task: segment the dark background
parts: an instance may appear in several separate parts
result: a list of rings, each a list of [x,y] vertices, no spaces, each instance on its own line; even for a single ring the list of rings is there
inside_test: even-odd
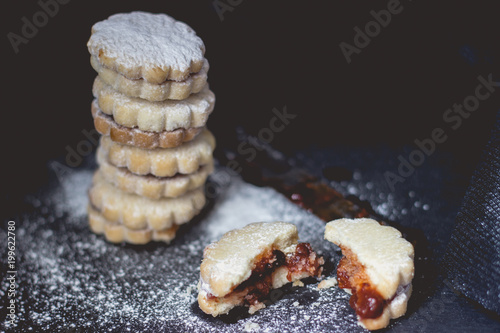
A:
[[[353,54],[351,64],[347,63],[339,47],[340,42],[353,43],[355,25],[361,28],[373,19],[369,11],[386,9],[388,1],[351,2],[301,1],[242,1],[224,14],[222,22],[210,1],[72,1],[59,7],[59,12],[26,44],[20,44],[18,55],[14,52],[7,37],[9,31],[20,35],[24,16],[32,22],[32,16],[41,9],[36,1],[9,1],[2,11],[3,51],[3,77],[2,148],[5,152],[1,171],[4,202],[12,206],[25,194],[42,186],[48,179],[48,160],[65,157],[68,147],[74,150],[85,137],[81,131],[93,129],[90,107],[92,82],[96,74],[90,66],[86,45],[92,24],[114,13],[138,10],[166,13],[189,24],[205,42],[210,63],[209,82],[217,97],[216,107],[208,125],[217,137],[219,149],[231,145],[236,125],[242,125],[248,133],[255,134],[270,123],[273,107],[299,115],[271,144],[284,152],[312,146],[388,146],[399,150],[416,140],[427,138],[435,127],[447,127],[442,118],[444,111],[473,93],[479,76],[497,72],[500,56],[498,44],[498,7],[495,1],[400,1],[403,9],[360,54]],[[493,125],[500,99],[497,91],[474,112],[438,149],[452,152],[461,174],[470,175]]]

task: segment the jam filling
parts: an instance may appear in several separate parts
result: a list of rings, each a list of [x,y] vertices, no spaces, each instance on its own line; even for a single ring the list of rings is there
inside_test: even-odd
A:
[[[262,255],[260,259],[257,259],[255,268],[253,269],[250,277],[236,288],[233,292],[237,292],[247,290],[247,294],[244,299],[244,303],[250,305],[256,305],[264,300],[269,295],[272,288],[272,272],[277,268],[283,265],[286,261],[284,253],[278,250],[274,250],[269,253]]]
[[[354,309],[357,315],[362,319],[368,319],[377,318],[382,314],[387,302],[370,283],[370,280],[365,271],[363,264],[359,263],[355,255],[349,250],[342,247],[341,246],[342,252],[345,256],[341,259],[337,269],[337,278],[339,287],[351,289],[352,295],[349,302],[350,306]]]
[[[294,255],[288,256],[286,262],[286,264],[288,271],[287,277],[288,281],[292,281],[292,275],[297,273],[304,272],[308,272],[312,276],[317,276],[321,274],[322,269],[321,271],[320,267],[323,262],[323,260],[317,257],[316,253],[313,250],[309,243],[301,243],[297,245]]]
[[[322,270],[320,266],[323,262],[322,258],[318,258],[316,254],[308,243],[300,243],[293,254],[285,255],[282,251],[274,250],[265,252],[256,260],[255,267],[252,271],[251,276],[237,287],[229,294],[224,297],[230,297],[235,294],[246,293],[243,300],[244,304],[252,306],[256,306],[267,298],[271,291],[273,282],[272,274],[277,268],[285,266],[288,270],[287,279],[291,282],[294,274],[298,274],[302,272],[307,272],[312,276],[317,276],[321,274]],[[211,299],[217,298],[211,294],[207,294],[208,298]]]

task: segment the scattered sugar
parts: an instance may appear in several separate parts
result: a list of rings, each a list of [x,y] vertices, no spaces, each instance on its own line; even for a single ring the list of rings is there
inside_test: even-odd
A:
[[[250,222],[254,222],[280,220],[280,216],[273,214],[271,209],[262,205],[261,200],[255,200],[262,191],[262,189],[248,185],[242,182],[238,181],[228,188],[227,192],[223,194],[223,198],[217,202],[213,210],[207,218],[206,229],[206,233],[210,235],[213,240],[217,239],[225,233],[230,230],[243,227]]]
[[[309,282],[302,288],[287,288],[266,307],[252,316],[230,323],[206,315],[199,309],[196,299],[200,264],[204,247],[230,229],[241,227],[251,222],[281,220],[297,224],[301,241],[307,241],[328,260],[339,260],[333,245],[323,240],[324,222],[293,204],[272,189],[253,186],[233,177],[229,184],[199,218],[180,230],[178,238],[171,244],[150,244],[146,246],[114,245],[89,231],[85,214],[87,190],[91,182],[92,172],[88,170],[76,170],[64,176],[56,189],[45,191],[33,199],[34,212],[16,219],[19,282],[17,312],[20,319],[16,331],[59,331],[69,329],[88,331],[168,331],[239,332],[245,326],[265,332],[276,332],[286,326],[288,332],[298,332],[320,330],[326,327],[334,331],[347,332],[356,329],[356,318],[343,292],[335,287],[318,293],[316,282]],[[6,283],[1,283],[0,293],[5,294]],[[292,321],[281,322],[275,318],[287,318]],[[0,237],[6,236],[2,229]]]
[[[87,205],[88,199],[86,190],[90,187],[93,172],[91,171],[72,172],[62,183],[62,189],[64,200],[63,211],[71,215],[72,217],[77,218],[86,216],[87,212]]]

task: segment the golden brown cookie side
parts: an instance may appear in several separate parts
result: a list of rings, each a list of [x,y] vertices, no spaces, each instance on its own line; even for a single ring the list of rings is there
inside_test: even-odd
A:
[[[184,143],[193,140],[204,128],[190,128],[188,129],[180,128],[173,131],[151,132],[143,131],[136,128],[129,128],[118,124],[114,121],[113,117],[105,114],[98,109],[97,102],[94,100],[91,107],[95,127],[98,132],[103,135],[108,136],[114,141],[123,144],[138,147],[144,149],[167,148],[173,148],[179,146]]]
[[[132,80],[112,70],[102,66],[96,58],[91,56],[91,64],[103,81],[114,89],[122,93],[131,97],[137,97],[155,102],[162,101],[169,99],[174,100],[181,100],[185,99],[191,94],[200,92],[205,86],[207,82],[207,74],[209,67],[207,60],[202,69],[197,73],[191,75],[183,81],[166,81],[160,84],[153,84],[141,79],[137,80]]]
[[[132,173],[125,168],[118,168],[108,163],[105,155],[99,147],[96,154],[99,169],[106,180],[124,192],[132,193],[152,199],[159,199],[165,197],[177,197],[197,188],[203,186],[209,174],[213,173],[213,162],[208,163],[192,174],[184,175],[176,175],[172,177],[167,177],[161,178],[150,175],[144,176],[140,176]]]
[[[99,211],[88,205],[88,214],[90,227],[93,232],[97,234],[101,234],[105,236],[106,240],[113,243],[119,243],[126,242],[132,244],[146,244],[152,241],[160,241],[169,243],[174,239],[179,226],[174,224],[172,227],[161,230],[144,229],[138,230],[131,229],[121,224],[108,221]]]

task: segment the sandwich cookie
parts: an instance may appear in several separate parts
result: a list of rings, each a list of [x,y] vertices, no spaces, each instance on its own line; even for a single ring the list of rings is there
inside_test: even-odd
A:
[[[88,217],[91,230],[95,233],[104,235],[107,241],[114,243],[119,243],[126,242],[132,244],[145,244],[151,241],[159,241],[169,243],[175,238],[179,225],[172,225],[171,227],[161,230],[154,230],[150,228],[135,230],[137,229],[131,229],[119,223],[109,221],[98,211],[91,206],[88,206]]]
[[[168,99],[173,100],[181,100],[185,99],[191,94],[198,93],[204,88],[207,83],[207,75],[209,68],[209,62],[205,59],[202,69],[199,72],[192,74],[183,81],[176,81],[168,80],[158,84],[149,82],[143,79],[130,79],[116,72],[101,65],[95,57],[91,57],[91,65],[105,83],[121,93],[132,97],[136,97],[148,100],[154,102],[163,101]]]
[[[198,170],[193,173],[185,175],[183,174],[177,174],[171,177],[158,177],[151,175],[140,176],[132,173],[123,167],[118,168],[108,163],[106,158],[101,148],[99,147],[96,154],[100,172],[104,179],[122,191],[135,194],[152,199],[158,199],[166,197],[177,197],[204,185],[207,178],[214,170],[213,161],[200,167]]]
[[[184,81],[193,73],[197,73],[203,68],[205,48],[203,41],[196,35],[195,31],[186,24],[164,14],[155,14],[144,12],[137,11],[129,13],[122,13],[113,15],[108,18],[93,25],[90,38],[87,44],[88,49],[95,63],[102,67],[109,69],[131,80],[143,80],[150,83],[159,84],[167,80]]]
[[[391,319],[401,317],[406,313],[407,305],[412,289],[412,281],[414,274],[414,249],[411,243],[404,239],[399,231],[393,227],[380,225],[377,221],[366,218],[358,219],[342,219],[331,221],[326,225],[325,238],[340,247],[344,256],[337,267],[337,278],[339,287],[351,294],[350,305],[355,310],[360,324],[371,331],[386,327]]]
[[[298,232],[296,226],[290,223],[279,222],[263,223],[250,223],[243,228],[230,231],[222,236],[220,240],[207,246],[204,251],[202,263],[200,267],[200,276],[198,302],[200,307],[205,313],[216,316],[228,313],[231,309],[237,306],[248,306],[250,315],[265,307],[264,303],[272,289],[279,288],[290,282],[294,282],[307,277],[318,276],[322,273],[323,258],[317,256],[308,243],[298,243]]]
[[[167,148],[171,148],[176,147],[186,142],[193,140],[204,128],[191,128],[187,129],[181,128],[172,131],[152,132],[143,131],[139,129],[126,127],[118,124],[113,120],[113,117],[105,114],[98,108],[96,100],[94,100],[91,109],[95,127],[98,132],[105,136],[109,136],[111,140],[125,145],[129,145],[144,149]]]
[[[116,123],[123,126],[153,132],[172,131],[182,128],[184,129],[204,127],[210,114],[214,110],[215,96],[207,85],[198,93],[191,95],[185,99],[180,101],[165,100],[161,102],[151,102],[143,99],[131,97],[118,92],[103,82],[103,81],[98,75],[94,81],[93,90],[93,94],[97,101],[98,107],[105,114],[111,116]]]
[[[171,177],[177,174],[189,174],[197,171],[202,166],[208,164],[214,160],[212,154],[215,147],[215,139],[211,133],[205,129],[193,140],[177,147],[164,149],[160,148],[147,150],[114,142],[109,137],[105,136],[101,137],[100,145],[104,155],[109,163],[117,167],[125,167],[130,171],[138,175],[146,175],[151,174],[158,177]]]
[[[130,229],[136,230],[149,229],[160,231],[170,228],[175,225],[180,225],[188,222],[201,211],[206,201],[203,188],[201,187],[176,198],[165,198],[154,200],[144,197],[124,192],[104,180],[104,178],[99,170],[94,175],[92,186],[89,191],[89,200],[93,209],[101,213],[104,218],[112,223],[118,223]]]

